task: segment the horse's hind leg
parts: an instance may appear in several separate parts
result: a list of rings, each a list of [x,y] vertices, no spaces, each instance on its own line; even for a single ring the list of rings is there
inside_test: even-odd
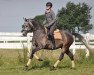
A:
[[[63,46],[62,51],[59,58],[54,65],[53,68],[56,68],[60,61],[64,58],[64,54],[66,53],[66,48],[64,47]]]
[[[71,60],[72,64],[72,68],[75,68],[74,57],[72,53],[68,50],[67,49],[66,53],[69,57]]]
[[[56,68],[60,61],[64,58],[64,54],[66,53],[70,58],[72,63],[72,68],[75,68],[74,58],[73,54],[69,51],[69,47],[63,47],[62,50],[63,50],[60,55],[59,59],[57,61],[54,65],[53,67]]]

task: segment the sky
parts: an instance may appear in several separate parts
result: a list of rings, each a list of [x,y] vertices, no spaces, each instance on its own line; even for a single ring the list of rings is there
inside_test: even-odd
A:
[[[94,0],[0,0],[0,32],[19,32],[21,31],[21,27],[24,22],[23,17],[29,18],[33,18],[37,15],[39,15],[44,14],[45,8],[45,4],[50,1],[51,2],[53,3],[53,9],[55,12],[56,14],[59,8],[60,10],[61,8],[66,6],[66,3],[70,1],[75,3],[79,3],[79,2],[81,3],[85,2],[86,3],[90,6],[92,7],[91,14],[92,18],[90,22],[94,25]],[[94,28],[89,32],[94,34]]]

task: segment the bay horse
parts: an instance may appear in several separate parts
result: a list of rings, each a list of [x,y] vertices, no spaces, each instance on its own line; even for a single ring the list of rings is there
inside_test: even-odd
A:
[[[27,34],[27,33],[32,32],[33,32],[32,44],[33,46],[32,47],[32,51],[30,52],[30,56],[28,61],[25,67],[25,68],[27,71],[30,64],[33,57],[34,57],[40,61],[42,60],[35,54],[35,53],[40,50],[44,49],[49,50],[53,49],[52,48],[50,41],[48,39],[47,33],[45,29],[45,27],[40,24],[35,20],[33,19],[29,19],[31,18],[27,19],[25,17],[24,21],[25,21],[23,25],[22,26],[22,32],[25,37]],[[73,35],[79,38],[85,45],[88,49],[90,49],[87,44],[84,38],[80,34],[76,33],[71,33],[64,30],[59,30],[58,33],[59,36],[55,36],[56,32],[54,34],[55,39],[56,49],[54,50],[58,50],[60,47],[61,49],[62,50],[60,55],[58,59],[55,64],[51,67],[51,70],[55,69],[61,60],[63,59],[65,53],[66,54],[67,54],[71,60],[72,66],[72,68],[75,68],[74,56],[69,49],[72,44],[74,40]]]

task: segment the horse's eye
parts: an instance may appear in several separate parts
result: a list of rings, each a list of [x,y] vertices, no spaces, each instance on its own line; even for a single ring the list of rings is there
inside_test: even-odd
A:
[[[28,28],[28,26],[24,26],[27,28]]]

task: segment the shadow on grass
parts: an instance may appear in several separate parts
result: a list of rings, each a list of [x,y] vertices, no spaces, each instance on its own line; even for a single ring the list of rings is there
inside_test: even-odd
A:
[[[43,60],[41,64],[39,63],[33,65],[29,70],[40,70],[45,68],[49,68],[50,69],[52,67],[51,62],[50,60],[44,60],[44,62]],[[59,65],[56,69],[69,68],[71,68],[70,65],[66,65],[68,64],[65,65],[61,66],[63,65]]]
[[[41,69],[45,68],[50,67],[50,61],[48,60],[44,60],[44,62],[43,60],[41,64],[36,64],[38,65],[34,64],[32,67],[31,69],[30,67],[30,71],[32,69],[36,70],[34,69]]]
[[[0,65],[1,67],[4,63],[2,59],[4,58],[2,57],[4,56],[0,55]]]
[[[57,69],[68,68],[72,68],[68,65],[63,65],[65,66],[58,66]]]

